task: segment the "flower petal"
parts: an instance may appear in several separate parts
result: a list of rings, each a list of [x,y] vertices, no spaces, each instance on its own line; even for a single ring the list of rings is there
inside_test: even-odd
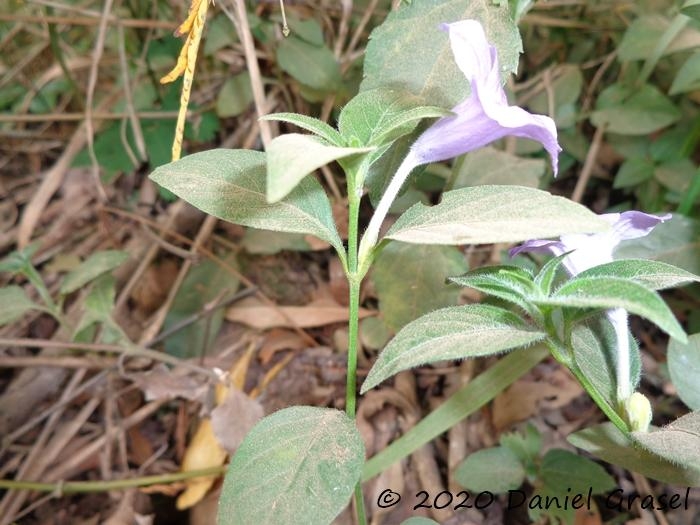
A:
[[[666,214],[662,216],[658,216],[636,211],[628,211],[618,214],[608,214],[616,218],[611,223],[614,229],[614,234],[617,238],[618,242],[643,237],[649,234],[653,229],[657,225],[671,219],[672,214]],[[603,218],[607,219],[605,214]]]
[[[451,47],[457,64],[470,82],[472,93],[452,110],[454,115],[440,119],[420,136],[411,148],[421,163],[438,162],[475,150],[503,137],[510,135],[536,140],[543,145],[551,157],[555,175],[558,167],[558,154],[561,149],[558,144],[556,126],[550,117],[532,114],[517,106],[509,106],[506,95],[501,84],[497,50],[487,42],[483,28],[479,22],[473,19],[444,25],[449,32]]]

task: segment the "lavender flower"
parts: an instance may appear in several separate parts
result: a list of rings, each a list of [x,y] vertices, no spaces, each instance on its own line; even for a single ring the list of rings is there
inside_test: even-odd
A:
[[[609,232],[592,234],[571,234],[562,236],[559,241],[545,240],[530,240],[511,250],[509,255],[514,256],[523,252],[548,253],[558,256],[571,251],[562,263],[569,273],[574,276],[590,268],[613,261],[613,251],[621,241],[643,237],[649,234],[656,225],[671,218],[670,213],[660,217],[636,211],[600,215],[613,227]],[[617,341],[617,391],[618,401],[625,403],[632,394],[630,375],[629,335],[627,313],[623,308],[607,310],[606,314],[614,329]]]
[[[409,174],[416,167],[423,164],[442,161],[477,149],[508,135],[532,139],[541,142],[550,155],[553,169],[556,175],[558,164],[558,153],[561,149],[558,144],[556,127],[552,119],[546,116],[532,114],[517,106],[509,106],[506,95],[501,84],[499,64],[495,47],[488,43],[483,27],[477,20],[465,20],[441,26],[448,31],[452,51],[457,65],[469,81],[471,89],[469,96],[452,109],[453,114],[439,120],[419,137],[398,169],[382,197],[362,239],[360,247],[360,261],[364,260],[377,241],[380,227],[391,205]]]

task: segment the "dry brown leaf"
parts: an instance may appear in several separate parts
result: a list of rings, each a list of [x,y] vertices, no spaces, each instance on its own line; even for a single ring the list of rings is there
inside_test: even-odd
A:
[[[504,430],[513,424],[527,419],[544,409],[552,410],[563,407],[581,394],[583,390],[570,373],[562,368],[556,368],[546,375],[546,381],[536,381],[530,378],[525,378],[517,381],[504,392],[495,398],[493,405],[493,424],[498,431]]]
[[[237,304],[226,311],[226,320],[237,322],[262,330],[277,327],[291,327],[310,328],[348,321],[348,308],[327,300],[314,301],[304,306],[281,306],[276,308],[265,304],[255,298],[251,297],[238,302]],[[360,309],[359,316],[363,318],[373,314],[370,310]]]
[[[180,470],[184,472],[223,465],[229,453],[224,449],[216,436],[211,419],[207,418],[201,420],[197,430],[186,450]],[[230,387],[217,383],[215,396],[217,405],[221,405],[227,399],[230,390],[243,388],[252,356],[255,350],[255,345],[251,344],[244,355],[229,370]],[[176,506],[180,511],[191,507],[203,499],[218,476],[207,476],[186,480],[187,489],[177,498]]]
[[[301,350],[308,345],[301,336],[295,332],[283,329],[272,329],[270,332],[266,333],[260,350],[258,353],[258,358],[262,365],[267,365],[278,351],[285,350]]]
[[[213,410],[211,417],[212,429],[220,445],[231,454],[235,451],[253,426],[264,416],[263,406],[257,401],[249,397],[243,392],[232,387],[223,402]]]
[[[148,372],[132,374],[128,377],[142,390],[147,401],[159,399],[173,399],[177,397],[199,402],[206,406],[209,399],[211,385],[209,381],[198,375],[180,373],[176,370],[172,371],[162,363]]]

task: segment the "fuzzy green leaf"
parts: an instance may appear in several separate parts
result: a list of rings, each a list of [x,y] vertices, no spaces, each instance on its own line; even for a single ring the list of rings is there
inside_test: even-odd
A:
[[[668,349],[668,367],[671,379],[678,392],[678,395],[685,404],[692,409],[696,410],[700,410],[700,334],[694,334],[689,336],[688,344],[682,344],[674,340],[670,341]]]
[[[576,278],[599,277],[614,277],[631,280],[654,290],[660,290],[700,281],[700,277],[684,270],[663,262],[639,259],[624,259],[593,267],[578,274]]]
[[[60,292],[63,296],[72,293],[103,274],[111,271],[119,266],[129,258],[128,253],[122,251],[112,250],[108,250],[94,253],[74,269],[66,275],[61,285]]]
[[[270,114],[261,117],[261,120],[267,120],[280,121],[290,123],[315,134],[329,143],[335,146],[343,147],[345,143],[338,131],[326,123],[318,119],[304,115],[295,113],[282,112]]]
[[[317,169],[331,162],[353,155],[369,152],[372,148],[348,148],[333,146],[312,135],[292,134],[287,134],[274,138],[267,147],[267,198],[269,203],[276,203],[288,195],[299,183],[303,179]]]
[[[30,300],[22,288],[16,284],[0,288],[0,326],[13,322],[22,317],[28,310],[41,308]]]
[[[237,224],[276,231],[311,234],[330,243],[340,254],[344,253],[344,246],[336,230],[329,201],[323,189],[314,178],[305,178],[283,201],[269,204],[266,199],[265,180],[266,165],[264,153],[248,150],[234,150],[216,149],[194,154],[156,169],[151,175],[151,179],[203,211],[219,218]]]
[[[340,411],[333,409],[297,406],[278,411],[260,421],[249,433],[234,455],[225,478],[219,503],[217,523],[221,525],[233,525],[255,523],[270,525],[327,525],[340,513],[347,504],[359,479],[365,456],[363,441],[353,421]]]
[[[388,344],[380,354],[362,386],[363,393],[390,377],[403,370],[437,361],[489,355],[531,344],[544,338],[547,334],[531,329],[516,315],[504,309],[485,305],[466,305],[468,306],[448,307],[427,314],[406,325]]]
[[[474,492],[490,491],[496,493],[502,493],[516,489],[521,486],[525,478],[525,469],[515,453],[507,447],[501,446],[480,450],[469,455],[463,462],[459,464],[454,473],[455,480],[462,486]]]
[[[420,203],[413,206],[396,221],[387,234],[387,238],[418,244],[476,244],[525,241],[529,239],[553,237],[568,233],[590,233],[608,230],[609,225],[585,207],[564,198],[554,196],[545,191],[517,186],[480,186],[445,192],[440,203],[434,206],[426,206]]]

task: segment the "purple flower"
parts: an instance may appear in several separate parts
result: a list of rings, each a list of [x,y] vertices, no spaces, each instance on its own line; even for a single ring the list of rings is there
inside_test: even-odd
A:
[[[442,118],[424,132],[411,147],[408,154],[394,175],[379,203],[363,237],[360,245],[359,260],[363,262],[377,241],[380,227],[391,205],[409,174],[416,167],[423,164],[442,161],[477,149],[503,137],[510,135],[532,139],[541,143],[551,156],[553,171],[557,173],[559,148],[555,123],[547,116],[532,114],[516,106],[509,106],[506,95],[501,84],[499,64],[495,47],[488,43],[483,27],[477,20],[465,20],[441,26],[448,31],[455,62],[471,84],[471,94],[462,102],[452,109],[453,115]]]
[[[557,173],[559,148],[555,123],[547,116],[532,114],[517,106],[510,106],[501,83],[501,75],[496,48],[488,43],[483,27],[477,20],[465,20],[449,24],[443,24],[442,28],[448,31],[451,46],[457,65],[470,83],[471,92],[467,98],[451,110],[455,115],[442,118],[422,134],[411,148],[419,164],[442,161],[474,150],[509,135],[536,140],[543,145],[551,157],[553,170]]]
[[[606,233],[562,235],[559,241],[545,240],[530,240],[510,250],[511,257],[524,252],[539,253],[548,253],[558,256],[571,251],[562,263],[569,273],[574,276],[590,268],[613,261],[613,252],[621,241],[643,237],[649,234],[656,225],[670,219],[672,215],[656,216],[637,211],[600,215],[613,227]],[[607,310],[606,314],[615,331],[618,349],[617,368],[617,390],[618,400],[624,403],[633,392],[629,373],[630,369],[629,340],[627,313],[623,308]]]

